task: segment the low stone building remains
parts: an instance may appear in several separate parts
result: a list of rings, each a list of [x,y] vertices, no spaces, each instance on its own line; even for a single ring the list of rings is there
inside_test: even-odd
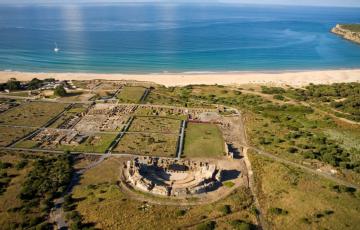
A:
[[[76,130],[83,132],[88,132],[111,131],[115,131],[121,129],[126,122],[129,115],[133,113],[136,109],[136,106],[130,105],[103,104],[99,104],[92,106],[84,117],[79,121],[75,127]]]
[[[88,137],[87,135],[83,135],[76,131],[70,130],[61,130],[49,129],[45,129],[32,138],[33,141],[35,141],[39,143],[43,146],[47,146],[66,145],[71,145],[75,146],[80,144],[84,142]]]

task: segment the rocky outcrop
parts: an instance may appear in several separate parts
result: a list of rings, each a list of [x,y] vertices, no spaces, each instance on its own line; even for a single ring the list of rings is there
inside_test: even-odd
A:
[[[343,28],[342,25],[338,24],[331,30],[331,32],[341,36],[346,39],[357,43],[360,44],[360,32],[356,32]]]

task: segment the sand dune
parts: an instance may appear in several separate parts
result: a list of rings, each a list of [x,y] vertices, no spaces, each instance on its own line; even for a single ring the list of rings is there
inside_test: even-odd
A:
[[[167,86],[179,86],[191,84],[221,84],[225,85],[234,84],[247,84],[251,83],[260,84],[283,85],[302,86],[310,83],[319,84],[327,84],[339,82],[360,82],[360,69],[355,69],[351,70],[332,70],[310,71],[288,72],[244,72],[222,73],[197,73],[181,74],[176,73],[172,74],[168,73],[160,74],[109,74],[87,73],[39,73],[17,72],[8,72],[4,71],[0,72],[0,82],[4,82],[13,77],[19,80],[30,80],[35,77],[40,79],[49,78],[55,78],[61,80],[85,80],[96,79],[119,80],[127,80],[148,81],[153,82]]]

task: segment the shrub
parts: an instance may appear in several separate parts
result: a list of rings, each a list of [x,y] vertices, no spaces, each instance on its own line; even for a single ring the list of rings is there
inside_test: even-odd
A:
[[[289,147],[288,150],[289,153],[295,153],[299,150],[297,148],[293,147]]]
[[[17,166],[15,166],[17,170],[23,169],[28,163],[28,161],[27,160],[23,160],[21,161],[17,164],[15,165]]]
[[[29,225],[32,226],[34,226],[40,224],[42,222],[42,218],[40,217],[32,217],[29,221]]]
[[[186,214],[186,210],[182,209],[181,210],[177,210],[176,212],[176,216],[184,216]]]
[[[353,195],[357,190],[356,188],[346,186],[342,185],[336,185],[332,186],[332,189],[335,191],[339,193],[341,193],[345,192]]]
[[[63,86],[61,85],[59,86],[57,86],[54,91],[54,94],[57,96],[63,97],[67,95],[67,93]]]
[[[53,228],[53,227],[50,223],[44,222],[39,224],[38,224],[35,229],[38,230],[52,230]]]
[[[231,206],[229,205],[224,205],[220,207],[219,211],[225,215],[232,213],[231,212]]]
[[[285,98],[284,96],[277,94],[273,96],[274,99],[283,101]]]
[[[0,162],[0,169],[6,169],[12,167],[12,164],[7,162]]]
[[[262,93],[269,94],[281,94],[286,92],[283,88],[279,87],[272,87],[262,86],[261,89],[262,89]]]
[[[252,225],[241,220],[235,220],[231,222],[231,227],[232,225],[233,229],[240,230],[251,230],[253,228]]]
[[[269,211],[271,214],[278,215],[287,215],[288,213],[289,212],[281,208],[276,207],[274,208],[275,207],[271,208],[270,207]]]
[[[214,230],[216,226],[216,222],[214,221],[211,221],[203,223],[199,225],[198,225],[196,229],[199,230]]]

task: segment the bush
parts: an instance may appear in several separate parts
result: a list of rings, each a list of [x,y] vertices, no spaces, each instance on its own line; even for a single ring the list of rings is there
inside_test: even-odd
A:
[[[288,150],[289,153],[295,153],[299,150],[297,148],[293,147],[289,147]]]
[[[37,225],[35,229],[38,230],[52,230],[53,228],[53,227],[50,223],[44,222],[42,223]]]
[[[54,94],[57,96],[63,97],[67,95],[67,93],[63,86],[61,85],[59,86],[57,86],[54,91]]]
[[[23,169],[28,163],[28,161],[27,160],[23,160],[21,161],[17,164],[15,165],[17,166],[15,166],[17,170]]]
[[[262,86],[261,89],[262,89],[262,93],[269,94],[281,94],[286,92],[283,88],[279,87],[272,87]]]
[[[32,226],[38,225],[39,224],[43,221],[41,217],[32,217],[29,221],[29,225]]]
[[[219,210],[222,214],[226,215],[231,213],[231,206],[229,205],[225,205],[221,206]]]
[[[186,214],[186,210],[180,209],[182,210],[177,210],[176,212],[176,216],[184,216]]]
[[[235,220],[231,222],[231,227],[232,225],[233,229],[240,230],[251,230],[253,228],[252,225],[241,220]]]
[[[274,99],[283,101],[285,98],[284,96],[277,94],[273,96]]]
[[[346,186],[342,185],[336,185],[332,186],[332,189],[335,191],[339,193],[341,193],[345,192],[353,195],[357,190],[356,188]]]
[[[285,210],[277,207],[273,208],[270,208],[269,211],[271,214],[278,215],[287,215],[288,213],[289,212]]]
[[[214,221],[209,221],[211,222],[206,222],[199,225],[198,225],[196,229],[199,230],[214,230],[216,226],[216,222]]]
[[[0,162],[0,169],[5,169],[13,167],[12,166],[12,164],[7,162]]]

